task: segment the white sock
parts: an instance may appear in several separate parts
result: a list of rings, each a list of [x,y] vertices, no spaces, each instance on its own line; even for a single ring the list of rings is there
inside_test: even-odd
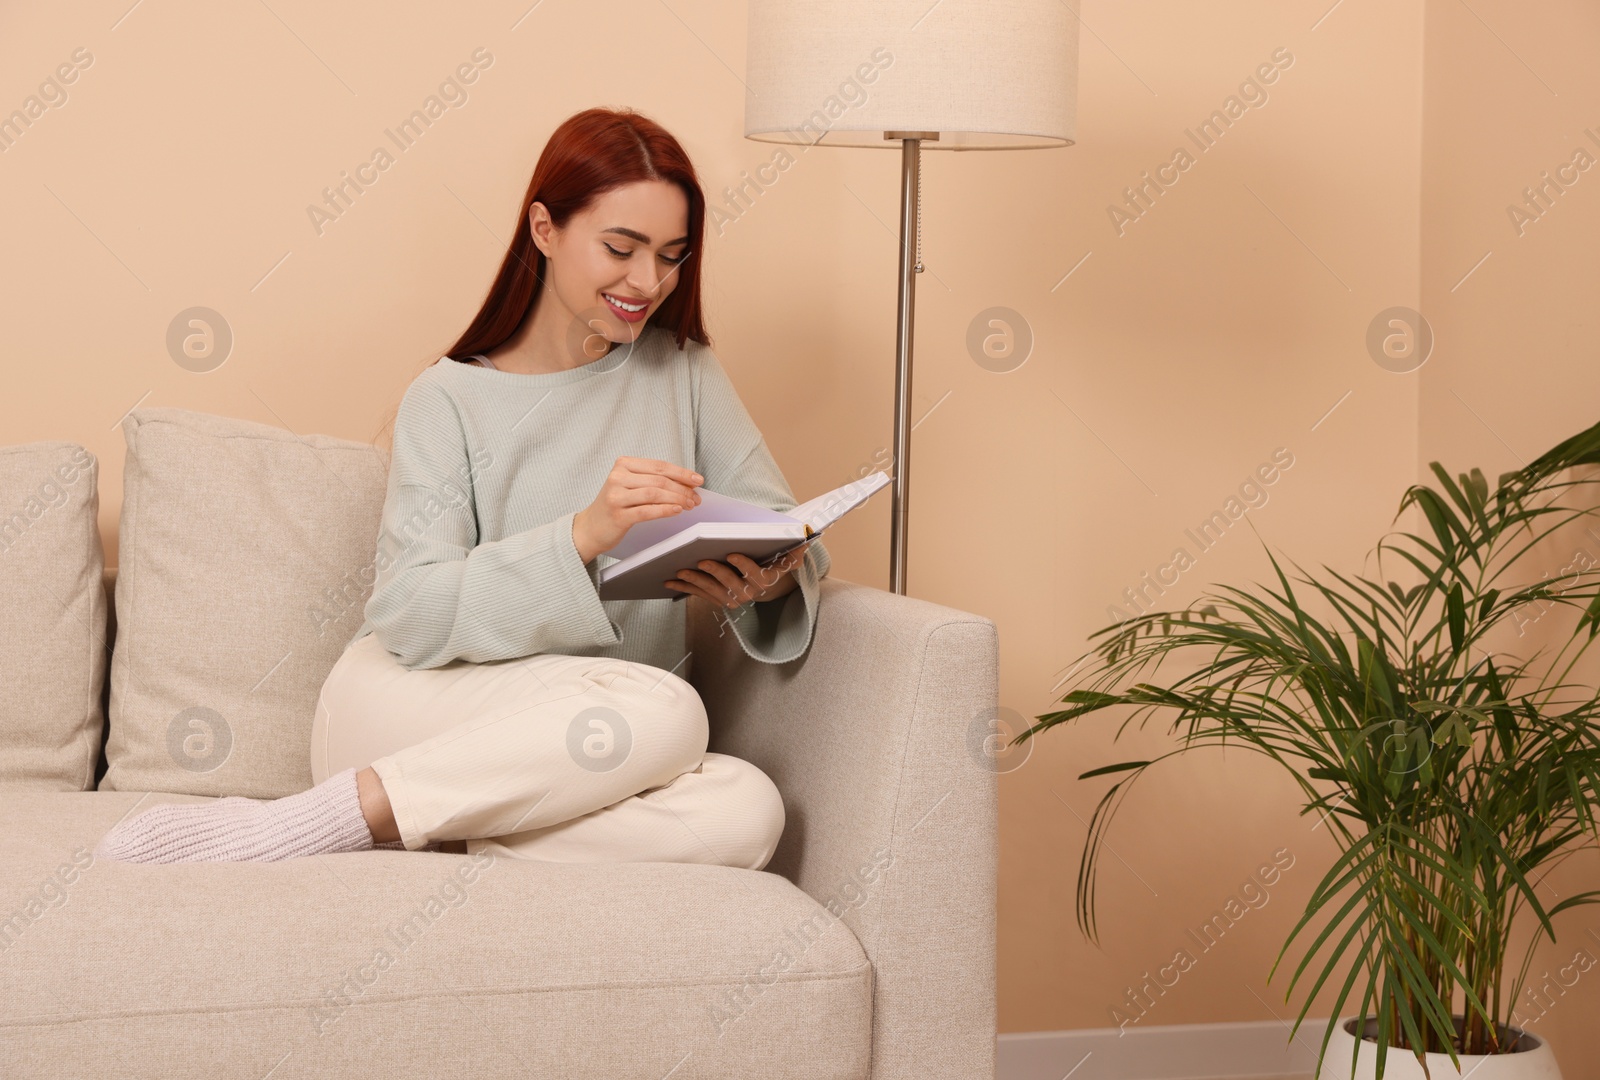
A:
[[[316,854],[369,850],[375,845],[361,810],[354,768],[348,768],[306,791],[275,800],[253,800],[234,796],[203,805],[161,804],[111,829],[96,846],[94,856],[125,862],[156,863],[208,861],[276,861]]]
[[[249,798],[233,796],[220,799],[214,805],[228,805],[251,806],[261,805],[270,800],[249,799]],[[390,842],[376,843],[372,844],[373,850],[406,850],[402,839]],[[419,850],[432,851],[437,850],[437,843],[432,843]]]

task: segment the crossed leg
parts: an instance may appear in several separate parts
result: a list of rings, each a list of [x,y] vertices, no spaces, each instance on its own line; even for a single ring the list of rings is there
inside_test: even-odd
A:
[[[436,669],[408,670],[371,633],[347,649],[325,683],[313,727],[311,754],[314,782],[354,766],[364,813],[376,843],[399,839],[407,849],[484,850],[519,858],[580,862],[643,861],[693,862],[761,869],[771,860],[784,826],[783,802],[773,782],[754,765],[732,756],[705,752],[709,731],[700,697],[686,681],[659,668],[622,660],[549,654],[481,664],[458,661]]]

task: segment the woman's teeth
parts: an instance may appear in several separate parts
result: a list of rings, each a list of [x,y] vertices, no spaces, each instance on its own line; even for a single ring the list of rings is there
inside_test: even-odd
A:
[[[602,294],[605,299],[614,306],[626,312],[635,313],[643,310],[648,305],[642,304],[626,304],[607,294]]]

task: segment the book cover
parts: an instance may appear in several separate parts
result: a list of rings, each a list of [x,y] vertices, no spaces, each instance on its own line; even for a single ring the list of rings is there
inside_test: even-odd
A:
[[[636,523],[617,546],[601,554],[617,561],[601,567],[598,575],[601,600],[648,599],[681,599],[687,594],[666,588],[663,582],[707,559],[726,562],[729,554],[738,553],[764,564],[821,532],[890,483],[890,474],[881,471],[834,489],[783,513],[701,487],[702,504],[672,516]]]

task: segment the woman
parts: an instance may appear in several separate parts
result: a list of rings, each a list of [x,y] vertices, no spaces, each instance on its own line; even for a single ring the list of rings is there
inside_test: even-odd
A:
[[[696,506],[699,486],[781,510],[797,502],[709,345],[698,302],[704,199],[690,162],[671,134],[630,110],[589,109],[566,120],[550,138],[529,184],[514,239],[480,311],[450,351],[412,381],[397,409],[375,585],[360,626],[323,685],[311,745],[314,788],[277,800],[223,799],[205,805],[158,805],[107,833],[96,854],[132,862],[279,859],[380,847],[493,853],[552,861],[680,861],[763,868],[785,826],[781,799],[770,779],[746,761],[709,752],[705,707],[686,678],[685,607],[671,600],[599,601],[596,571],[632,526]],[[764,568],[739,554],[683,572],[666,587],[720,609],[719,618],[754,660],[781,664],[807,649],[829,560],[815,539]]]

